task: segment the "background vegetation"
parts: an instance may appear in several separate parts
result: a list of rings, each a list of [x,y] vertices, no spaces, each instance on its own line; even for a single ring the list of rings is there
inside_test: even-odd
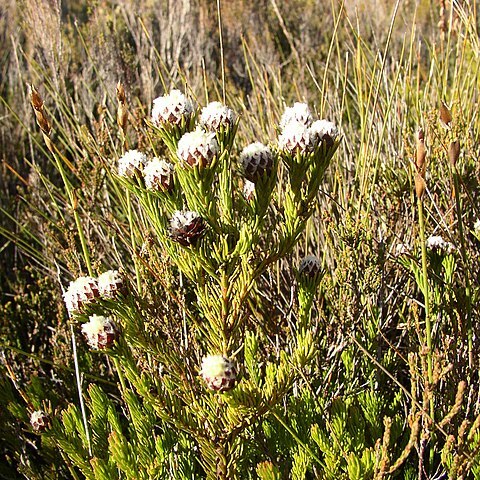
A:
[[[141,149],[151,145],[144,123],[153,99],[176,85],[203,104],[226,95],[226,104],[242,115],[235,149],[254,141],[272,141],[284,107],[305,100],[319,116],[333,120],[341,129],[342,141],[322,186],[315,212],[294,253],[263,278],[253,314],[264,322],[263,334],[273,345],[284,340],[297,314],[292,298],[293,267],[304,254],[316,253],[326,270],[309,319],[316,336],[316,358],[285,395],[282,406],[244,436],[240,478],[478,478],[480,399],[478,391],[479,244],[478,218],[480,130],[479,108],[480,66],[479,18],[476,1],[293,1],[221,2],[222,49],[216,1],[118,2],[5,1],[0,6],[0,151],[2,156],[0,194],[1,261],[0,478],[81,478],[85,471],[64,459],[76,452],[32,432],[28,415],[37,408],[57,413],[78,401],[68,321],[59,286],[85,272],[71,201],[38,129],[27,92],[28,83],[37,86],[53,126],[52,136],[70,164],[69,176],[95,270],[120,267],[133,279],[135,266],[125,207],[111,202],[119,197],[104,175],[105,165],[114,165],[120,154],[123,140],[116,124],[116,86],[119,79],[125,87],[130,111],[128,139]],[[115,370],[108,357],[91,354],[85,346],[78,347],[83,383],[99,385],[118,415],[125,411]],[[165,473],[152,478],[204,478],[191,440],[181,437],[165,439]],[[417,131],[423,128],[427,150],[426,191],[419,203],[415,194],[419,145]],[[429,235],[440,235],[455,246],[453,254],[433,254],[422,250]],[[149,226],[135,205],[137,245],[148,249]],[[181,320],[183,312],[164,285],[154,285],[173,317]],[[170,285],[176,285],[167,257],[150,252]],[[452,162],[448,154],[455,139],[460,145],[460,156]],[[445,126],[440,120],[442,101],[452,116]],[[85,396],[93,405],[96,389]],[[222,83],[222,58],[225,66],[225,90]]]

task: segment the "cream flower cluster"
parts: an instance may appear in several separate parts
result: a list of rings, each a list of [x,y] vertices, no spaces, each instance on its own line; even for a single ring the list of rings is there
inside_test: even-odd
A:
[[[90,347],[97,350],[100,349],[110,348],[118,336],[117,328],[111,318],[95,314],[89,317],[89,321],[82,325],[82,331]]]
[[[473,227],[474,231],[477,235],[480,235],[480,219],[477,219],[475,222]]]
[[[427,239],[426,244],[427,249],[433,252],[438,253],[446,254],[453,253],[457,248],[451,243],[446,241],[440,236],[431,236]]]
[[[122,291],[124,284],[123,279],[117,270],[110,270],[102,274],[97,278],[86,276],[77,278],[76,280],[70,282],[69,286],[62,296],[70,315],[80,313],[85,305],[93,303],[98,297],[109,298],[113,298]]]
[[[244,184],[242,192],[244,197],[247,201],[249,201],[253,198],[255,191],[255,183],[248,180],[246,180]]]
[[[321,265],[320,261],[317,256],[309,255],[304,257],[300,263],[298,270],[299,274],[303,276],[310,277],[315,277],[319,273],[321,269]]]
[[[143,153],[137,150],[129,150],[118,160],[118,172],[119,176],[131,178],[137,173],[143,177],[147,189],[160,191],[165,190],[169,190],[173,185],[173,178],[174,166],[170,163],[162,159],[155,157],[151,160],[147,160],[147,156]]]
[[[205,230],[205,224],[203,219],[197,212],[184,210],[182,211],[176,211],[172,216],[170,222],[170,235],[172,239],[184,246],[194,245],[198,239],[202,236]]]
[[[237,374],[237,370],[235,364],[228,358],[222,355],[208,355],[202,359],[202,365],[200,373],[208,388],[215,391],[226,391],[231,389],[235,386]]]
[[[173,186],[173,181],[174,165],[165,160],[155,157],[147,163],[143,171],[145,185],[147,189],[159,191],[169,191]]]
[[[298,102],[296,101],[292,107],[287,107],[282,115],[280,122],[280,128],[283,132],[289,124],[293,122],[297,122],[304,125],[306,127],[310,126],[313,120],[311,112],[307,104]]]
[[[334,140],[338,135],[338,130],[335,124],[331,122],[323,119],[315,121],[311,124],[310,128],[310,132],[317,141],[318,142],[322,141],[327,136]]]
[[[30,417],[30,423],[32,427],[35,432],[42,432],[46,430],[50,425],[50,418],[46,413],[41,410],[37,410],[32,413]]]
[[[152,120],[155,125],[159,126],[167,124],[176,125],[180,125],[183,118],[188,118],[193,113],[194,109],[193,103],[181,92],[175,88],[165,95],[157,98],[153,101],[152,116]]]
[[[322,142],[331,143],[336,139],[339,133],[337,127],[333,123],[323,119],[314,121],[309,108],[307,104],[296,102],[293,107],[287,107],[281,118],[280,125],[281,133],[278,140],[279,148],[294,155],[298,150],[302,153],[311,152]]]
[[[265,174],[269,175],[271,173],[274,163],[273,155],[269,147],[259,142],[255,142],[245,147],[240,154],[240,166],[245,178],[251,182],[256,182]]]
[[[80,277],[75,280],[70,282],[69,286],[63,295],[64,302],[69,313],[72,314],[80,312],[85,305],[94,302],[100,295],[98,288],[98,282],[96,278],[86,276]]]
[[[209,166],[219,151],[219,146],[216,136],[221,128],[233,127],[238,116],[232,109],[220,102],[214,101],[205,106],[201,112],[199,122],[195,130],[185,132],[178,141],[176,154],[183,164],[203,168]],[[190,124],[186,125],[182,123],[185,117],[191,118],[194,112],[193,104],[180,90],[172,90],[169,94],[156,98],[153,103],[152,120],[154,124],[160,126],[171,125],[182,126],[182,132],[189,128]],[[156,162],[147,169],[145,180],[147,187],[156,189],[161,183],[159,177],[163,178],[167,177],[167,167]],[[150,182],[153,176],[156,182]]]
[[[123,277],[118,270],[108,270],[100,275],[97,280],[100,297],[104,298],[109,299],[115,298],[118,294],[123,292],[124,286],[124,281]]]
[[[279,137],[278,142],[281,149],[294,154],[298,149],[303,153],[313,151],[316,145],[314,137],[311,133],[309,127],[298,121],[292,121],[287,124]]]
[[[210,103],[201,110],[200,123],[206,130],[213,131],[219,130],[221,126],[226,127],[230,127],[234,125],[236,119],[236,115],[234,111],[220,102],[216,101]]]
[[[142,171],[145,165],[147,158],[145,154],[137,150],[129,150],[119,159],[118,164],[118,175],[124,177],[133,177],[136,171]]]
[[[197,127],[193,132],[189,132],[184,134],[178,143],[177,154],[181,161],[191,166],[196,166],[205,167],[209,165],[219,150],[219,146],[214,133],[204,131],[201,127]]]

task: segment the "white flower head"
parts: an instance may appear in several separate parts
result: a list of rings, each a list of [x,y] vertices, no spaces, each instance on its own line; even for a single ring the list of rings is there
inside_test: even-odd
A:
[[[187,246],[195,244],[197,240],[201,237],[205,230],[205,224],[203,219],[196,211],[177,211],[171,216],[170,225],[171,238],[184,246]]]
[[[158,97],[153,101],[152,118],[153,123],[158,126],[164,124],[180,125],[183,117],[188,117],[194,112],[193,104],[183,93],[176,89],[170,91],[170,93],[160,97]]]
[[[456,250],[455,246],[451,243],[446,241],[440,236],[436,236],[432,235],[427,239],[426,244],[427,249],[433,252],[446,254],[448,253],[452,253]]]
[[[307,127],[312,123],[312,115],[310,109],[306,103],[295,102],[293,107],[287,107],[284,112],[281,118],[280,123],[280,128],[283,133],[288,124],[292,122],[297,122],[302,124]]]
[[[100,275],[98,278],[98,286],[99,292],[101,297],[110,299],[114,298],[123,290],[124,286],[124,281],[123,277],[118,270],[108,270]]]
[[[34,431],[38,432],[42,432],[46,430],[50,425],[50,418],[46,413],[41,410],[37,410],[32,413],[30,417],[30,423]]]
[[[272,155],[271,149],[267,146],[260,142],[254,142],[243,148],[240,157],[241,161],[246,157],[258,156],[265,155]]]
[[[338,135],[338,130],[335,124],[329,121],[322,119],[323,120],[318,120],[312,123],[310,127],[311,134],[316,138],[318,142],[322,141],[325,137],[329,137],[331,140],[335,140]]]
[[[245,147],[240,154],[240,165],[245,177],[253,183],[266,173],[269,174],[272,169],[274,161],[271,149],[267,146],[259,142],[255,142]]]
[[[321,263],[317,256],[311,255],[307,255],[309,256],[304,257],[300,263],[298,270],[299,274],[303,276],[310,277],[315,277],[321,270]]]
[[[99,350],[98,349],[110,348],[112,346],[118,335],[117,329],[111,319],[108,317],[97,315],[93,315],[89,317],[89,322],[82,324],[82,332],[86,338],[87,342],[91,348]]]
[[[202,359],[202,367],[200,373],[209,388],[216,391],[227,391],[234,387],[236,382],[237,371],[234,363],[226,357],[222,355],[208,355]]]
[[[185,133],[179,141],[178,143],[177,154],[180,160],[191,166],[196,166],[205,167],[209,165],[218,152],[219,148],[218,143],[215,137],[215,133],[207,132],[197,126],[197,129],[192,132]]]
[[[309,128],[303,123],[293,121],[288,123],[282,133],[279,137],[278,142],[281,149],[295,155],[298,149],[303,153],[312,151],[315,146],[315,140],[312,135]]]
[[[236,115],[234,111],[220,102],[216,101],[210,103],[202,109],[200,120],[200,124],[204,126],[207,130],[216,131],[223,125],[224,127],[233,126],[236,118]]]
[[[245,182],[243,188],[243,195],[247,201],[251,200],[252,199],[255,192],[255,183],[248,180],[245,180]]]
[[[151,161],[146,164],[143,171],[145,184],[148,189],[160,191],[169,191],[173,185],[173,178],[174,166],[165,160],[154,157]]]
[[[118,174],[123,177],[132,177],[137,170],[142,171],[147,159],[145,154],[137,150],[129,150],[119,159],[118,164]]]
[[[175,211],[170,220],[171,228],[177,229],[182,228],[186,225],[190,224],[201,216],[197,213],[198,212],[185,210],[181,211]]]
[[[67,309],[70,314],[79,313],[84,305],[93,302],[100,294],[99,292],[97,279],[87,276],[85,277],[80,277],[74,281],[70,282],[68,289],[64,292],[63,296]]]
[[[480,233],[480,219],[477,219],[474,224],[473,229],[474,227],[474,231],[478,236]]]
[[[409,249],[407,245],[403,243],[399,243],[395,245],[395,255],[398,256],[404,255],[409,253]]]

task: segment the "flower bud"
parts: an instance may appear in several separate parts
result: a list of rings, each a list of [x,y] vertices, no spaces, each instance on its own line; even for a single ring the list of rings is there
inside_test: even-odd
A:
[[[272,153],[269,147],[259,142],[256,142],[249,145],[243,149],[240,155],[240,160],[241,168],[246,179],[247,179],[251,182],[255,182],[265,175],[270,175],[273,167],[274,161]]]
[[[110,318],[94,314],[89,317],[89,322],[82,324],[82,332],[86,339],[89,346],[93,349],[97,350],[111,348],[116,340],[118,339],[118,331],[115,324]]]
[[[152,120],[155,125],[159,126],[167,124],[175,125],[179,126],[182,122],[182,118],[189,118],[193,112],[193,104],[183,93],[175,89],[168,94],[157,98],[153,101],[152,116]]]
[[[207,106],[202,109],[200,120],[200,124],[206,129],[210,131],[215,131],[219,130],[220,126],[227,127],[232,127],[235,122],[236,116],[233,110],[219,102],[210,102]]]
[[[197,127],[196,131],[185,133],[179,141],[178,144],[177,154],[180,160],[191,166],[198,166],[202,168],[207,167],[212,161],[215,156],[218,152],[219,147],[214,133],[208,133]]]
[[[184,246],[194,245],[203,234],[205,230],[205,224],[203,219],[197,212],[191,211],[176,211],[173,215],[170,222],[170,235],[172,239]]]
[[[80,277],[74,281],[70,282],[69,286],[63,295],[67,310],[70,314],[79,313],[85,305],[94,302],[99,296],[98,282],[95,278],[86,276],[88,277]]]
[[[124,293],[125,287],[123,276],[116,270],[108,270],[100,275],[98,278],[98,287],[99,293],[102,298],[111,299],[116,298],[120,293]]]
[[[143,171],[145,184],[148,189],[158,191],[168,191],[172,189],[173,185],[173,176],[174,168],[172,164],[164,160],[155,157],[151,161],[146,164]]]
[[[49,416],[44,412],[40,410],[33,412],[30,417],[30,423],[32,427],[35,432],[43,432],[50,427],[51,423]]]
[[[142,171],[147,160],[147,158],[145,154],[137,150],[129,150],[119,159],[118,166],[118,175],[124,177],[133,177],[136,171]]]
[[[203,358],[202,365],[201,374],[208,388],[212,390],[221,392],[230,390],[236,385],[237,370],[235,364],[225,356],[221,355],[210,355]]]

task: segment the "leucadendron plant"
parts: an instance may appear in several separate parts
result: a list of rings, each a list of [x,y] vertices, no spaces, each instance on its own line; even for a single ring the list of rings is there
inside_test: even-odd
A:
[[[253,469],[245,453],[245,436],[285,400],[295,381],[303,375],[315,355],[314,338],[308,321],[314,295],[322,276],[321,262],[311,255],[292,268],[297,271],[298,312],[296,325],[277,324],[272,333],[268,318],[263,318],[255,308],[261,279],[280,261],[288,261],[313,212],[322,179],[341,140],[336,126],[325,120],[314,120],[307,105],[300,102],[285,110],[278,128],[278,137],[265,144],[256,139],[249,145],[236,145],[235,139],[240,117],[226,105],[215,101],[200,109],[178,89],[154,100],[151,116],[145,120],[151,142],[149,148],[124,150],[107,174],[126,193],[135,277],[112,269],[95,276],[87,264],[88,275],[72,281],[63,295],[78,340],[83,335],[86,347],[110,358],[118,376],[121,411],[98,385],[92,384],[84,391],[85,403],[50,415],[43,433],[69,457],[72,471],[93,479],[191,478],[226,479],[242,478],[242,468]],[[168,282],[159,264],[168,269],[169,282],[175,282],[177,311],[169,311],[170,304],[159,298],[158,282]],[[141,253],[135,233],[133,203],[149,228]],[[123,97],[120,127],[124,135],[126,101]],[[282,330],[282,342],[273,346],[272,335]],[[131,138],[124,146],[135,143]]]

